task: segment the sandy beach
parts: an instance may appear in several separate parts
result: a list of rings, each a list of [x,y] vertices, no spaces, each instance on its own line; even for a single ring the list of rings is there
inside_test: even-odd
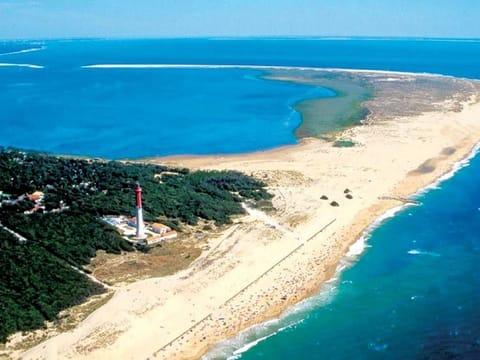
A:
[[[480,140],[480,93],[478,84],[467,80],[441,79],[442,83],[455,81],[454,91],[428,100],[419,93],[415,96],[407,89],[413,78],[423,80],[421,75],[367,72],[361,76],[376,83],[403,84],[402,92],[392,94],[386,86],[369,106],[371,113],[363,125],[344,130],[336,136],[356,144],[350,147],[336,147],[324,140],[313,138],[303,139],[300,144],[274,150],[234,156],[178,157],[147,160],[155,163],[199,169],[229,169],[242,171],[264,181],[275,196],[272,202],[276,210],[270,214],[247,208],[247,215],[238,219],[219,237],[210,241],[209,248],[187,269],[168,277],[148,279],[117,288],[112,299],[93,313],[75,329],[50,339],[17,356],[23,359],[198,359],[215,344],[253,325],[279,315],[292,305],[317,292],[322,284],[333,275],[342,257],[373,221],[390,209],[402,205],[407,197],[431,183],[450,170],[455,163],[465,158]],[[419,102],[427,102],[428,107],[417,107]]]

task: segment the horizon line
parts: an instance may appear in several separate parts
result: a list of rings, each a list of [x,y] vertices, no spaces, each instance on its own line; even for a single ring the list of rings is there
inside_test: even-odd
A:
[[[0,41],[55,41],[110,40],[217,40],[215,41],[230,40],[336,40],[340,41],[357,40],[368,40],[372,41],[379,40],[391,40],[436,41],[480,41],[480,37],[460,37],[428,36],[384,36],[354,35],[356,36],[340,35],[258,35],[240,36],[226,35],[196,36],[190,36],[108,36],[83,36],[61,37],[46,37],[32,38],[28,37],[22,38],[0,38]]]

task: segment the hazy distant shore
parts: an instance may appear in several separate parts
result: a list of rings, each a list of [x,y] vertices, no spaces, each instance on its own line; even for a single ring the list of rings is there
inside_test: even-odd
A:
[[[210,246],[190,268],[170,277],[145,280],[120,288],[109,302],[94,313],[74,330],[51,339],[23,353],[25,359],[69,358],[80,359],[132,358],[169,359],[197,359],[216,343],[252,325],[281,314],[285,309],[316,292],[322,284],[332,276],[340,260],[368,226],[387,210],[403,204],[401,200],[436,180],[466,156],[480,140],[480,87],[478,81],[404,73],[348,71],[335,72],[332,79],[322,79],[318,71],[291,69],[269,75],[276,79],[316,84],[334,88],[332,82],[353,83],[358,92],[342,107],[358,110],[357,105],[362,104],[369,111],[362,125],[335,132],[334,140],[347,142],[350,146],[338,147],[321,139],[306,137],[299,145],[242,155],[189,157],[180,156],[148,160],[152,162],[196,169],[235,169],[251,174],[267,183],[274,194],[275,213],[267,214],[251,210],[222,236],[212,241]],[[323,99],[298,104],[305,117],[305,133],[312,134],[316,131],[314,119],[322,117]]]

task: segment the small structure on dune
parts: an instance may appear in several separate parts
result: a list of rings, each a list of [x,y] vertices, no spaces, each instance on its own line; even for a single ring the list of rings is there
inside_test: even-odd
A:
[[[104,216],[102,220],[115,227],[120,234],[129,242],[140,245],[151,245],[159,243],[162,241],[175,238],[178,236],[177,232],[166,225],[156,222],[152,224],[145,223],[143,219],[142,196],[142,190],[139,183],[137,182],[134,189],[135,193],[136,206],[135,207],[135,217],[127,218],[123,216]]]
[[[171,228],[163,224],[159,223],[153,223],[151,226],[153,232],[157,233],[162,235],[170,231],[171,229]]]

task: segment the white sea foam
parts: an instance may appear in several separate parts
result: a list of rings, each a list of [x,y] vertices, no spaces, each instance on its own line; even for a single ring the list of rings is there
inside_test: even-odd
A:
[[[28,64],[9,63],[8,63],[0,63],[0,67],[22,67],[36,69],[43,69],[44,67],[40,65]]]
[[[279,328],[279,330],[251,342],[246,344],[237,350],[234,351],[232,356],[228,357],[227,360],[234,360],[239,358],[241,354],[247,351],[261,342],[277,334],[283,330]]]
[[[357,241],[350,246],[348,252],[347,250],[346,256],[351,258],[352,257],[357,257],[362,254],[367,246],[364,238],[360,238],[361,241]]]
[[[383,70],[357,69],[343,68],[328,68],[316,67],[294,66],[262,65],[225,64],[93,64],[81,66],[81,68],[88,69],[243,69],[266,70],[292,70],[307,71],[330,72],[345,72],[370,74],[393,75],[423,76],[434,77],[446,77],[450,78],[453,76],[424,72],[420,73],[391,71]]]
[[[433,252],[423,251],[415,249],[411,249],[413,250],[409,250],[407,253],[411,255],[425,255],[437,257],[441,256],[440,254]]]
[[[281,327],[277,330],[269,334],[247,343],[236,350],[233,351],[232,355],[228,356],[226,360],[235,360],[240,358],[242,354],[246,352],[253,347],[269,338],[274,336],[295,325],[297,325],[303,321],[301,321],[285,326]],[[207,359],[204,356],[203,360]],[[217,354],[220,355],[221,357],[221,354]],[[275,321],[278,322],[278,320]],[[213,353],[210,354],[213,355]]]
[[[222,342],[213,349],[207,354],[202,357],[202,360],[224,359],[231,360],[235,360],[241,357],[241,354],[244,353],[261,342],[280,333],[286,329],[293,325],[284,326],[272,331],[273,327],[278,326],[279,319],[274,319],[259,325],[254,326],[242,332],[235,337]],[[257,334],[257,339],[249,342],[249,338],[256,337]],[[266,335],[260,335],[266,333]]]
[[[43,46],[38,48],[33,48],[16,51],[4,53],[0,53],[0,56],[14,55],[18,54],[34,52],[44,50],[46,47]]]
[[[366,243],[374,230],[383,224],[386,220],[395,216],[399,212],[408,207],[417,205],[408,203],[391,209],[387,211],[380,216],[365,229],[361,235],[349,248],[345,256],[340,262],[336,269],[335,275],[333,279],[337,280],[342,272],[346,269],[353,265],[358,258],[362,255],[365,250],[371,246]]]
[[[303,301],[295,305],[286,311],[282,316],[251,327],[243,331],[234,337],[223,341],[218,344],[207,354],[202,357],[202,360],[224,359],[235,360],[240,358],[242,353],[247,351],[261,342],[286,330],[301,324],[306,316],[312,309],[326,305],[332,301],[337,292],[337,286],[338,278],[333,279],[324,284],[319,294]]]
[[[355,244],[359,249],[361,245],[356,245],[357,243],[361,243],[365,244],[370,237],[373,231],[384,223],[387,219],[392,218],[399,212],[403,210],[408,207],[417,206],[417,205],[412,203],[408,203],[400,206],[395,207],[386,211],[385,213],[381,215],[373,222],[366,228],[358,240],[350,247],[355,246]],[[360,255],[360,253],[356,255]]]

